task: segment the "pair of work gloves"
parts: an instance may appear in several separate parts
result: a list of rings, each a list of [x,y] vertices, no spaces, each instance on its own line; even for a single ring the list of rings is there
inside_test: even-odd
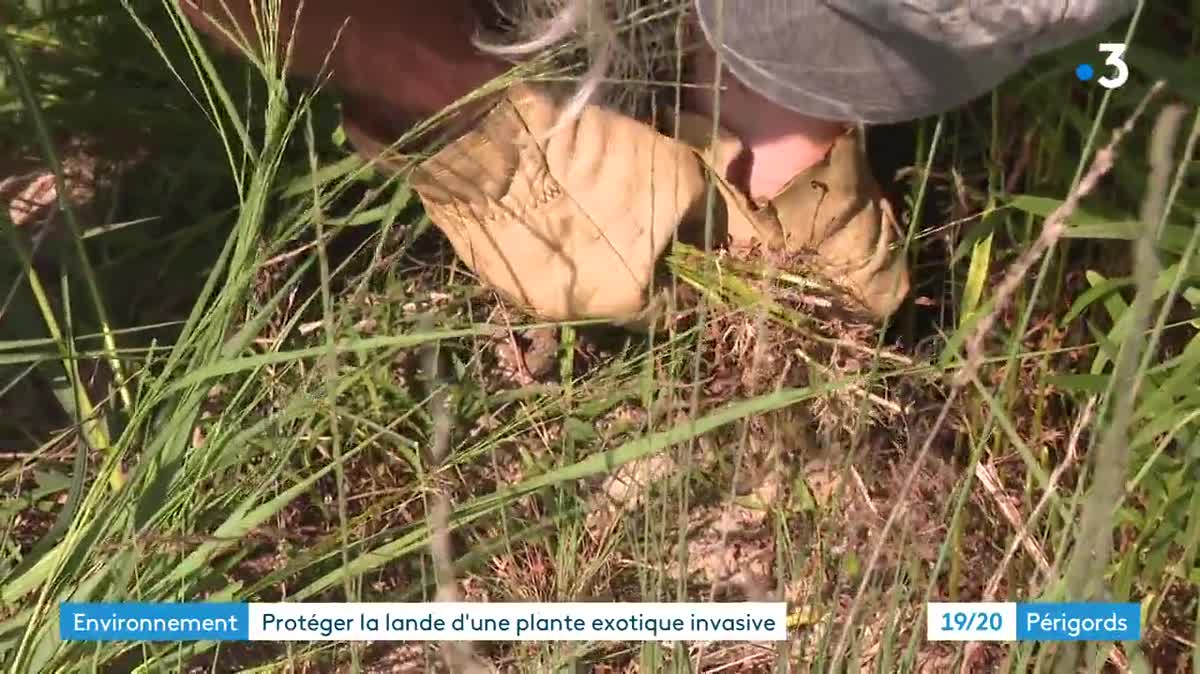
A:
[[[714,126],[712,119],[684,112],[677,120],[678,138],[667,136],[646,123],[599,105],[588,105],[575,117],[562,116],[567,94],[531,83],[513,84],[459,136],[416,165],[409,180],[433,223],[443,232],[462,261],[487,285],[537,316],[550,320],[603,319],[643,326],[664,284],[662,258],[675,240],[701,246],[706,239],[710,180],[715,185],[710,240],[719,245],[794,254],[880,320],[894,311],[909,289],[907,266],[898,244],[898,226],[869,171],[859,130],[849,130],[836,141],[822,161],[797,175],[767,203],[754,203],[721,177],[742,148],[737,139]],[[349,120],[350,139],[364,155],[387,162],[389,139],[375,137]]]
[[[297,3],[286,3],[280,39],[296,37],[293,66],[301,73],[317,71],[347,12],[352,18],[332,59],[335,79],[348,94],[344,128],[359,152],[382,166],[406,171],[432,222],[443,232],[460,258],[486,284],[539,317],[552,320],[601,319],[644,326],[665,286],[663,257],[674,241],[768,251],[783,260],[805,257],[807,271],[816,270],[880,318],[893,312],[909,288],[905,261],[897,246],[897,227],[870,174],[857,130],[839,137],[822,161],[798,175],[767,203],[754,203],[721,178],[743,149],[734,136],[715,130],[711,118],[684,113],[675,122],[679,137],[667,136],[648,124],[601,105],[586,105],[578,115],[564,115],[571,92],[536,83],[516,83],[453,118],[448,142],[416,160],[394,149],[395,124],[378,123],[395,111],[384,94],[397,94],[393,59],[437,65],[439,54],[414,43],[406,52],[391,33],[407,25],[387,22],[395,7],[361,1],[339,11],[333,3],[314,3],[301,14]],[[247,0],[179,0],[188,17],[227,46],[236,46],[235,33],[253,44],[257,24]],[[456,31],[447,11],[417,3],[427,22],[451,36]],[[710,183],[716,188],[709,240],[705,237]]]

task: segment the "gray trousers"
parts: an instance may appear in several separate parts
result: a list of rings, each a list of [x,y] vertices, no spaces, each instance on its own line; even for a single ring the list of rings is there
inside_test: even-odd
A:
[[[1034,56],[1102,30],[1134,9],[1137,0],[694,0],[700,23],[711,44],[720,49],[725,63],[738,79],[775,102],[813,117],[846,121],[885,123],[913,119],[951,109],[991,89],[1026,64]],[[1096,72],[1107,69],[1106,55],[1096,51]]]

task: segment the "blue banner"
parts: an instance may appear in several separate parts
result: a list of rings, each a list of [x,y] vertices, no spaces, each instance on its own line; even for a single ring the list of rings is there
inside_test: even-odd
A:
[[[1015,635],[1019,641],[1130,641],[1139,640],[1141,636],[1141,609],[1138,603],[1100,603],[1084,602],[1062,603],[1038,602],[1036,603],[1016,603],[1017,622]]]
[[[241,603],[65,603],[60,605],[59,625],[61,638],[65,641],[198,641],[202,640],[243,641],[249,639],[249,604]]]

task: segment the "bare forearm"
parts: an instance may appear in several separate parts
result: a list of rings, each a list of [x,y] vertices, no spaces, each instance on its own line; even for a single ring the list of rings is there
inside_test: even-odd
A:
[[[417,116],[430,115],[503,71],[506,65],[479,53],[470,43],[476,23],[470,0],[308,0],[302,4],[297,0],[282,0],[280,41],[293,40],[291,48],[292,68],[296,74],[313,75],[328,61],[334,83],[347,94],[359,98],[386,101],[405,113]],[[230,36],[250,41],[251,48],[259,48],[252,10],[254,0],[179,0],[197,26],[231,48]]]

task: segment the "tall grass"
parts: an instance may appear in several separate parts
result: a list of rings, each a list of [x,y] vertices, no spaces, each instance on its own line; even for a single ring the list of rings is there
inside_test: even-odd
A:
[[[707,394],[703,327],[646,338],[581,325],[535,326],[503,311],[446,257],[405,184],[344,153],[332,100],[311,85],[284,79],[287,51],[269,50],[247,64],[213,54],[171,3],[25,2],[3,27],[0,134],[65,185],[62,154],[71,136],[117,137],[140,164],[100,185],[98,203],[80,205],[59,189],[60,226],[45,234],[0,215],[11,254],[0,256],[0,426],[4,523],[0,541],[0,659],[9,671],[368,670],[392,655],[431,669],[447,654],[315,643],[252,649],[223,644],[65,643],[58,638],[56,605],[66,601],[435,600],[439,589],[492,600],[708,600],[731,592],[702,571],[731,557],[747,574],[761,562],[736,556],[730,532],[712,523],[731,512],[744,519],[740,549],[765,553],[762,577],[728,579],[737,593],[786,597],[791,604],[794,641],[777,649],[645,644],[476,645],[468,660],[537,671],[595,663],[648,671],[771,668],[811,671],[1075,671],[1078,662],[1144,671],[1199,671],[1200,609],[1200,269],[1196,141],[1200,132],[1200,9],[1148,6],[1113,35],[1127,35],[1135,77],[1113,93],[1069,81],[1074,64],[1096,57],[1093,40],[1044,58],[982,102],[908,128],[915,140],[898,199],[919,300],[906,306],[854,375],[813,366],[811,381],[726,401]],[[925,600],[1080,598],[1140,601],[1144,617],[1143,642],[1070,649],[1031,644],[989,649],[928,645],[920,625]],[[497,344],[517,343],[539,327],[560,337],[551,374],[518,386],[499,374]],[[806,410],[843,397],[852,401],[840,428],[812,434]],[[804,330],[804,319],[782,306],[749,322],[762,335]],[[706,263],[674,258],[681,277],[703,291],[717,285]],[[716,322],[740,310],[727,290],[711,293],[706,313]],[[607,503],[614,482],[633,484],[634,502]],[[896,407],[888,427],[871,421],[884,403]],[[1128,122],[1129,134],[1111,145],[1112,132]]]

